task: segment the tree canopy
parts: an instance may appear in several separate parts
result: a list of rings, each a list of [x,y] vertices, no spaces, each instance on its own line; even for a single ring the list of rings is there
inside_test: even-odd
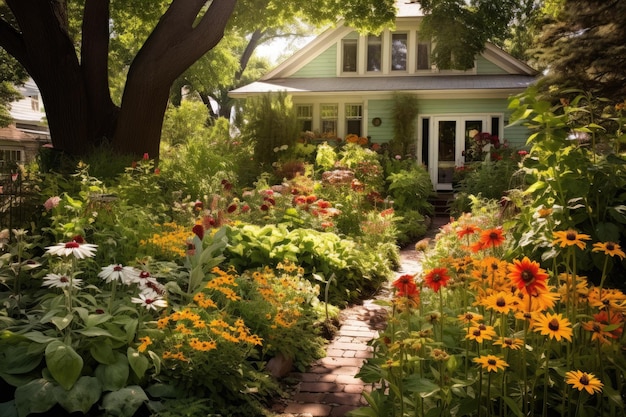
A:
[[[517,56],[522,59],[525,46],[530,40],[520,34],[519,27],[525,27],[527,22],[533,18],[538,5],[536,0],[474,0],[470,1],[460,0],[421,0],[420,4],[426,15],[421,30],[423,36],[431,39],[434,45],[432,52],[432,60],[440,68],[466,70],[473,67],[475,56],[484,50],[486,42],[489,41],[501,47],[508,41],[508,48],[517,51]]]
[[[626,62],[626,2],[618,0],[567,0],[552,10],[554,18],[548,18],[535,47],[534,56],[547,73],[542,82],[548,90],[557,86],[562,89],[573,88],[588,91],[599,97],[620,101],[626,100],[626,73],[624,69]]]
[[[352,26],[372,31],[392,22],[395,15],[394,0],[321,0],[314,2],[307,0],[282,1],[190,0],[152,1],[149,8],[143,0],[123,0],[77,1],[4,0],[1,4],[3,12],[0,18],[0,46],[19,61],[39,87],[45,107],[54,148],[73,154],[83,154],[104,143],[109,143],[116,152],[137,155],[145,153],[158,157],[163,118],[172,85],[176,79],[221,41],[226,31],[244,29],[249,32],[276,27],[297,18],[305,19],[314,24],[323,24],[343,18]],[[111,61],[124,66],[114,71],[108,67]],[[117,85],[121,92],[118,103],[112,91]],[[121,54],[113,61],[110,56],[111,50]],[[111,48],[117,42],[126,48]]]

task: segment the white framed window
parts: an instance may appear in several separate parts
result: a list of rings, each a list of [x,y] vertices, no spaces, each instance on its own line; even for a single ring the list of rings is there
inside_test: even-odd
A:
[[[382,36],[368,35],[367,44],[367,72],[377,72],[381,71],[382,67]]]
[[[322,104],[320,107],[321,129],[321,133],[325,135],[332,136],[336,136],[338,131],[338,104]]]
[[[358,53],[357,55],[358,44],[357,39],[344,39],[342,42],[342,72],[357,72]]]
[[[39,96],[32,96],[30,97],[31,101],[31,110],[36,111],[40,111]]]
[[[359,104],[345,104],[345,118],[346,134],[355,134],[360,137],[362,134],[362,124],[363,116],[362,111],[363,107]]]
[[[391,34],[391,71],[407,71],[408,38],[408,33],[404,32],[399,32]]]
[[[312,131],[313,129],[312,125],[313,119],[313,106],[309,104],[304,105],[296,105],[296,116],[298,123],[301,132]]]

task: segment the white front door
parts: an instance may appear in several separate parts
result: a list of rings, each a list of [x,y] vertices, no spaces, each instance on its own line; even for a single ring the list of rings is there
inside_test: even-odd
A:
[[[464,150],[471,139],[473,133],[479,133],[484,131],[487,127],[488,118],[479,116],[442,116],[431,118],[431,127],[433,134],[431,138],[429,161],[429,171],[435,190],[441,191],[452,190],[452,184],[455,168],[465,164]]]

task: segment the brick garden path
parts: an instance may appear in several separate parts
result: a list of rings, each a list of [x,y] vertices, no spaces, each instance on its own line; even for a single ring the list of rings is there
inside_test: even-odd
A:
[[[371,357],[372,349],[367,343],[377,337],[379,330],[385,327],[386,309],[374,303],[375,300],[367,300],[361,305],[351,307],[342,311],[340,317],[341,325],[333,340],[327,345],[327,356],[317,361],[305,373],[291,373],[291,377],[298,381],[296,391],[288,401],[279,417],[343,417],[351,410],[368,405],[362,396],[362,392],[371,388],[355,376],[366,359]],[[398,275],[421,272],[421,254],[410,247],[401,252],[401,269],[395,273]],[[427,236],[433,237],[442,225],[449,221],[445,218],[435,218]],[[390,290],[383,290],[376,299],[385,298],[390,294]]]

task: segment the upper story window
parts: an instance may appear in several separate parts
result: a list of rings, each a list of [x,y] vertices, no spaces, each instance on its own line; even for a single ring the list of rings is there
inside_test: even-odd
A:
[[[367,71],[376,72],[381,71],[382,42],[382,36],[369,35],[367,41]]]
[[[346,104],[345,108],[346,126],[346,134],[355,134],[360,137],[362,134],[362,105],[358,104]]]
[[[298,123],[301,132],[312,131],[313,129],[312,125],[313,115],[313,105],[296,105],[296,116]]]
[[[422,42],[418,42],[417,46],[417,50],[416,57],[417,58],[416,67],[417,70],[431,70],[430,59],[430,50],[431,46],[430,43]]]
[[[408,38],[408,33],[392,33],[391,42],[391,71],[406,71],[407,69]]]
[[[342,65],[342,72],[357,72],[357,39],[344,39],[342,42],[342,58],[343,56]]]
[[[337,131],[338,117],[338,104],[322,104],[320,108],[321,124],[321,130],[322,134],[329,135],[336,135],[338,130]]]
[[[34,111],[40,111],[39,98],[38,96],[32,96],[30,97],[31,101],[31,109]]]

